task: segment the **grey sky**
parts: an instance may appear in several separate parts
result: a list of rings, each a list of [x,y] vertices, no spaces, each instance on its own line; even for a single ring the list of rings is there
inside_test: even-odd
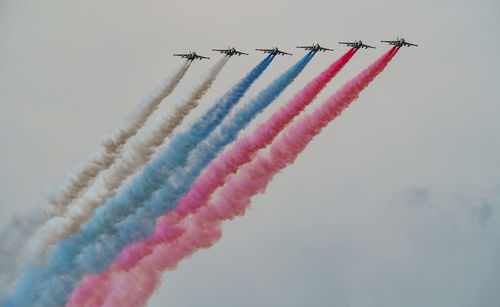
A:
[[[201,251],[164,276],[164,283],[150,302],[150,306],[235,306],[307,306],[497,306],[500,299],[499,231],[500,213],[500,138],[498,81],[500,76],[499,42],[500,4],[496,1],[197,1],[123,1],[45,2],[4,0],[0,2],[0,192],[0,225],[5,225],[14,215],[33,210],[42,198],[43,185],[59,182],[65,172],[98,144],[101,135],[119,123],[149,91],[181,63],[171,53],[193,51],[213,58],[210,62],[195,62],[173,95],[180,93],[219,57],[209,50],[234,45],[251,56],[231,58],[197,110],[185,120],[189,123],[264,57],[252,50],[276,45],[294,56],[277,58],[249,93],[251,97],[304,54],[294,46],[316,42],[337,49],[331,54],[317,54],[301,75],[256,122],[261,122],[346,50],[336,41],[361,39],[378,47],[373,51],[360,51],[318,99],[311,109],[388,49],[378,41],[402,36],[421,46],[401,50],[384,72],[347,111],[314,140],[294,165],[275,178],[265,194],[255,197],[248,215],[225,224],[223,239],[210,250]]]

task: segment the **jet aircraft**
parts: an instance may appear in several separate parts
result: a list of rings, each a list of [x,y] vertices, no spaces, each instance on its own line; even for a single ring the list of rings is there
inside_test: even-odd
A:
[[[283,52],[285,51],[281,51],[276,47],[274,47],[270,49],[255,49],[258,51],[263,51],[264,53],[268,53],[274,56],[279,55],[292,55],[291,53]]]
[[[199,60],[205,59],[209,59],[209,57],[201,56],[196,54],[196,52],[189,52],[191,53],[181,54],[173,54],[174,56],[178,56],[182,58],[185,58],[191,61],[192,61],[196,59],[201,59]]]
[[[343,44],[356,49],[365,48],[365,49],[372,48],[374,49],[375,47],[367,45],[365,45],[361,40],[357,40],[353,42],[339,42],[339,44]]]
[[[212,51],[217,51],[221,53],[225,54],[229,56],[238,55],[238,56],[243,55],[248,55],[248,53],[246,53],[238,51],[234,48],[229,47],[226,49],[212,49]]]
[[[411,43],[406,42],[404,38],[397,38],[397,40],[391,41],[384,41],[382,40],[381,42],[389,43],[389,45],[393,45],[398,47],[402,47],[404,46],[408,47],[413,46],[418,46],[418,45]]]
[[[314,52],[323,51],[321,52],[329,51],[333,51],[333,49],[330,49],[322,47],[317,43],[310,46],[297,46],[297,48],[302,48],[306,50],[308,50]]]

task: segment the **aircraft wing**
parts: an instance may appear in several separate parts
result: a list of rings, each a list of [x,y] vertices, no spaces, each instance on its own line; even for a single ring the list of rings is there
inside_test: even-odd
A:
[[[203,56],[197,55],[196,56],[197,58],[202,59],[209,59],[211,58]]]
[[[381,42],[389,43],[390,45],[394,45],[398,43],[398,41],[386,41],[382,40]]]
[[[185,58],[183,57],[187,57],[190,55],[188,54],[173,54],[173,56],[179,56]]]
[[[339,44],[342,44],[352,47],[354,46],[354,43],[350,42],[339,42]]]
[[[240,55],[248,55],[248,53],[241,52],[239,51],[235,51],[235,54]]]
[[[278,51],[279,54],[286,55],[291,55],[293,54],[282,51]]]
[[[404,45],[409,47],[410,46],[419,46],[417,44],[409,43],[405,42]]]
[[[254,49],[257,51],[264,51],[262,52],[267,53],[271,54],[273,50],[271,49]]]
[[[212,51],[224,52],[228,52],[228,50],[226,49],[212,49]]]
[[[371,46],[363,44],[362,43],[362,47],[366,49],[370,48],[375,49],[376,47]]]
[[[314,47],[312,46],[297,46],[297,48],[302,48],[308,50],[306,49],[311,49]]]
[[[333,51],[333,49],[326,48],[322,47],[320,47],[319,50],[324,51]]]

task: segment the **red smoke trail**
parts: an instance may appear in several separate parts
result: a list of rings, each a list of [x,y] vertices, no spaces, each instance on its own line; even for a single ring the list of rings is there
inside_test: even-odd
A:
[[[175,268],[180,260],[190,255],[200,248],[208,248],[221,237],[221,222],[244,214],[252,196],[263,191],[267,185],[278,172],[294,161],[307,145],[328,123],[334,119],[357,98],[360,92],[382,71],[397,52],[398,48],[393,48],[378,60],[345,85],[330,98],[318,109],[311,114],[303,117],[293,125],[287,128],[281,137],[273,142],[267,154],[262,153],[245,166],[225,184],[219,195],[218,200],[200,208],[195,214],[182,221],[176,228],[184,230],[184,234],[176,240],[167,244],[160,244],[153,253],[145,258],[124,277],[108,299],[106,305],[134,306],[145,304],[147,300],[158,284],[150,282],[160,280],[160,275],[163,270]]]
[[[271,143],[283,128],[291,122],[319,93],[328,83],[348,62],[356,52],[356,48],[350,50],[309,83],[265,123],[259,126],[253,135],[242,139],[236,143],[232,150],[226,152],[218,159],[211,163],[207,172],[199,178],[190,191],[179,203],[180,205],[161,220],[162,227],[157,227],[158,232],[146,241],[130,246],[122,252],[118,261],[109,269],[97,276],[88,276],[80,287],[74,291],[70,300],[71,304],[81,306],[87,304],[100,306],[106,297],[106,290],[115,284],[105,283],[110,277],[115,278],[118,270],[127,271],[144,257],[151,253],[156,246],[180,235],[181,231],[176,231],[174,224],[209,200],[211,194],[224,183],[225,179],[242,165],[250,161],[257,151]],[[217,177],[211,176],[212,172],[216,172]]]

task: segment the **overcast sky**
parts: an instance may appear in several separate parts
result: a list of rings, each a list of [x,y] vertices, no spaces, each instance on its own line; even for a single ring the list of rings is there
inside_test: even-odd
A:
[[[101,135],[120,123],[149,91],[181,64],[171,53],[195,51],[213,60],[194,63],[172,96],[180,94],[220,56],[209,50],[230,45],[250,53],[249,57],[234,57],[228,63],[195,112],[187,117],[183,129],[264,57],[253,49],[276,46],[295,55],[277,58],[249,92],[245,102],[305,54],[295,46],[318,42],[336,52],[317,54],[296,81],[254,122],[263,121],[346,50],[337,41],[360,39],[378,49],[359,52],[309,109],[313,108],[389,48],[378,41],[402,37],[421,46],[402,49],[386,69],[342,116],[333,122],[308,147],[295,163],[277,176],[264,195],[256,196],[247,215],[225,224],[222,241],[182,262],[176,271],[165,273],[163,284],[148,304],[153,306],[498,306],[500,299],[500,137],[500,101],[497,87],[500,79],[500,2],[493,0],[465,1],[369,1],[365,0],[319,1],[224,1],[46,1],[0,0],[0,225],[6,225],[12,217],[32,210],[43,200],[43,188],[59,182],[67,171],[96,147]]]

